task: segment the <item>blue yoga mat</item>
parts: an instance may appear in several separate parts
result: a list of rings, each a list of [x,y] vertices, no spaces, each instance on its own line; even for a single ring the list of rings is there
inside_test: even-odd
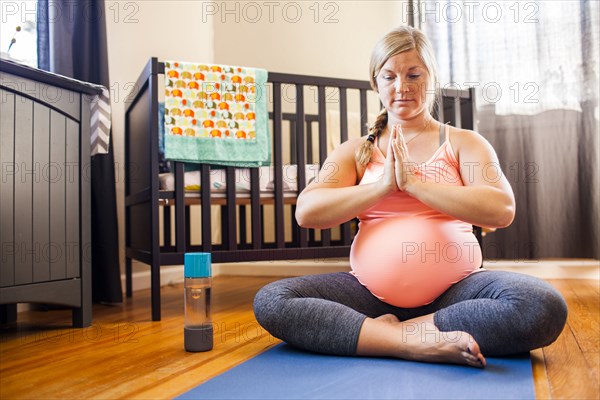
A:
[[[424,363],[388,358],[346,357],[317,354],[303,351],[282,343],[181,395],[178,399],[464,399],[535,399],[531,362],[528,355],[506,358],[486,358],[487,366],[483,369],[457,365]]]

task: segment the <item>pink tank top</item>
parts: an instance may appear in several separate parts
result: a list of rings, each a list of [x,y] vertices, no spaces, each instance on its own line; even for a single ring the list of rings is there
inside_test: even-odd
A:
[[[395,192],[359,215],[359,230],[352,244],[350,255],[351,273],[378,298],[385,302],[398,307],[411,308],[422,306],[432,302],[452,285],[478,269],[482,261],[481,249],[472,231],[472,225],[453,218],[429,207],[423,203],[403,192]],[[443,185],[464,186],[459,170],[459,166],[449,139],[449,126],[443,124],[440,131],[441,145],[430,159],[417,167],[416,173],[425,181]],[[367,184],[377,181],[383,174],[385,158],[375,142],[372,158],[359,184]]]

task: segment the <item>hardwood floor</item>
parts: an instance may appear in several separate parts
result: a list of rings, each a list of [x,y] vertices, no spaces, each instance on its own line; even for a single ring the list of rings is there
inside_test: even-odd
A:
[[[0,326],[0,399],[143,398],[172,398],[279,343],[258,325],[252,311],[252,300],[256,291],[266,283],[282,278],[219,276],[214,279],[213,294],[214,350],[204,353],[186,353],[183,348],[183,285],[166,287],[162,289],[163,321],[151,322],[149,291],[136,292],[133,298],[118,306],[94,305],[94,325],[85,329],[70,329],[70,310],[20,312],[18,324]],[[532,352],[536,394],[538,399],[598,399],[600,382],[599,281],[577,280],[549,281],[562,292],[568,303],[570,312],[567,325],[558,340],[551,346]]]

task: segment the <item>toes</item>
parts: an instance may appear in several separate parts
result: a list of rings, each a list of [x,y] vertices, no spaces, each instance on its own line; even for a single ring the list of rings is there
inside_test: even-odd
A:
[[[486,361],[484,357],[481,353],[478,344],[471,337],[470,343],[467,345],[466,350],[467,353],[476,359],[476,363],[481,367],[485,367],[486,365]]]
[[[486,365],[485,364],[481,362],[480,358],[466,352],[462,352],[461,354],[467,365],[478,368],[482,368]]]
[[[475,356],[477,356],[482,353],[481,352],[479,346],[471,336],[468,341],[468,343],[466,349],[467,352]]]
[[[486,366],[478,361],[474,362],[469,360],[468,362],[467,360],[468,365],[477,368],[483,368]]]
[[[480,363],[482,367],[485,367],[487,363],[484,357],[480,352],[478,358],[479,359],[479,363]]]
[[[479,363],[479,359],[477,357],[466,352],[461,352],[461,356],[466,360],[475,363]]]

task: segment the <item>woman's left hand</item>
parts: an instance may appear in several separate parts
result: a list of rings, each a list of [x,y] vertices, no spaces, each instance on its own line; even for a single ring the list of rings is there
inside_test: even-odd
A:
[[[417,182],[418,180],[416,164],[410,158],[407,147],[403,137],[401,125],[394,125],[392,128],[391,140],[395,163],[395,170],[396,184],[401,191],[405,191],[412,184]]]

